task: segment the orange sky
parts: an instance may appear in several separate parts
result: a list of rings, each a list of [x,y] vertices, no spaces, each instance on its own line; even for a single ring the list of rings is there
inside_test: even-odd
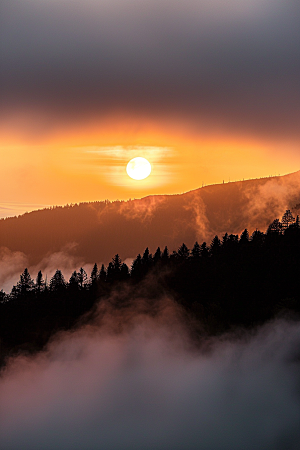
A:
[[[289,173],[300,169],[300,147],[299,30],[300,11],[296,3],[279,0],[276,9],[272,0],[242,2],[233,0],[225,4],[220,0],[187,0],[181,3],[170,0],[126,0],[77,1],[54,2],[50,0],[5,0],[1,11],[0,24],[1,95],[0,132],[1,177],[0,186],[0,216],[16,214],[43,205],[54,205],[86,201],[137,198],[148,195],[181,193],[209,184]],[[142,181],[131,180],[125,173],[126,163],[135,156],[145,156],[153,166],[150,177]]]
[[[0,180],[1,202],[14,202],[51,205],[108,199],[112,200],[119,199],[137,198],[152,194],[169,194],[185,192],[209,184],[288,173],[300,169],[300,154],[295,157],[295,144],[287,142],[275,142],[271,140],[256,140],[245,136],[205,133],[197,133],[179,124],[163,124],[142,122],[137,119],[126,122],[126,118],[117,118],[101,123],[87,124],[81,129],[63,129],[54,134],[33,138],[7,134],[2,141],[1,154],[2,175]],[[146,180],[136,181],[129,178],[125,170],[127,162],[135,156],[142,156],[148,159],[152,166],[152,173]]]

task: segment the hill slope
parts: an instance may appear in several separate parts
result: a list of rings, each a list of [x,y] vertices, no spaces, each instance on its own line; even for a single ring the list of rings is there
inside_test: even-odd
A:
[[[136,200],[109,202],[96,202],[36,211],[17,217],[0,220],[0,247],[5,247],[14,252],[18,251],[25,254],[30,265],[37,264],[48,255],[67,249],[69,254],[87,263],[102,262],[107,263],[115,253],[119,253],[122,259],[135,256],[147,246],[153,251],[159,246],[168,246],[171,251],[184,242],[190,247],[197,239],[200,243],[205,239],[208,243],[216,233],[221,236],[224,232],[239,234],[245,227],[251,232],[256,228],[264,230],[273,219],[281,216],[286,208],[293,209],[300,201],[300,171],[286,176],[259,179],[208,186],[180,195],[158,196],[151,196]]]

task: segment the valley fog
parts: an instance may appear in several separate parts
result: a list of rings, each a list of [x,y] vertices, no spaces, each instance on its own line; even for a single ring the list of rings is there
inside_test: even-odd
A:
[[[170,299],[165,298],[151,311],[149,304],[142,299],[136,300],[135,306],[125,309],[115,309],[108,303],[99,307],[93,321],[72,332],[64,332],[56,336],[45,351],[31,357],[21,355],[10,360],[0,379],[1,412],[0,431],[0,448],[4,450],[70,449],[137,450],[182,450],[201,449],[205,450],[266,449],[299,449],[300,394],[299,390],[300,372],[299,360],[300,324],[284,320],[277,320],[250,334],[228,335],[218,338],[200,337],[200,345],[194,345],[185,319]]]

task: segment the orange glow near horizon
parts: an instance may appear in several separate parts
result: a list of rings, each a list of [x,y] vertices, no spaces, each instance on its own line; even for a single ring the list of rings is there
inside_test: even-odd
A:
[[[2,174],[0,184],[2,194],[0,202],[17,202],[54,205],[87,201],[139,198],[149,195],[182,193],[205,185],[245,179],[281,175],[298,170],[300,166],[300,158],[291,143],[280,143],[269,140],[256,140],[247,136],[199,132],[189,129],[182,124],[167,122],[158,124],[152,121],[138,121],[113,118],[101,121],[97,123],[65,128],[55,132],[34,137],[17,135],[9,132],[3,133],[1,152]],[[128,161],[137,156],[145,157],[152,166],[151,176],[138,182],[129,178],[126,173],[126,165]]]

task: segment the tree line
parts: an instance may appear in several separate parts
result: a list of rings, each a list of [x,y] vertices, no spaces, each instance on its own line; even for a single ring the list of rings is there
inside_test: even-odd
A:
[[[298,314],[300,310],[300,219],[287,210],[281,220],[275,219],[269,226],[266,232],[255,230],[250,237],[247,228],[239,235],[225,233],[221,238],[215,236],[209,244],[196,242],[190,250],[184,243],[176,250],[170,253],[168,248],[158,248],[152,255],[148,248],[135,258],[130,268],[123,262],[117,253],[107,267],[95,264],[89,276],[83,268],[73,272],[68,282],[59,268],[48,283],[40,270],[34,281],[30,275],[26,267],[18,281],[9,294],[0,291],[0,352],[2,356],[23,346],[27,351],[42,347],[55,331],[73,327],[82,315],[92,310],[94,304],[110,296],[111,290],[122,290],[125,284],[134,288],[130,292],[143,285],[156,286],[155,290],[148,289],[146,295],[150,296],[165,291],[190,314],[201,323],[207,333],[215,334],[223,332],[237,326],[251,327],[264,322],[279,313],[288,310]]]

